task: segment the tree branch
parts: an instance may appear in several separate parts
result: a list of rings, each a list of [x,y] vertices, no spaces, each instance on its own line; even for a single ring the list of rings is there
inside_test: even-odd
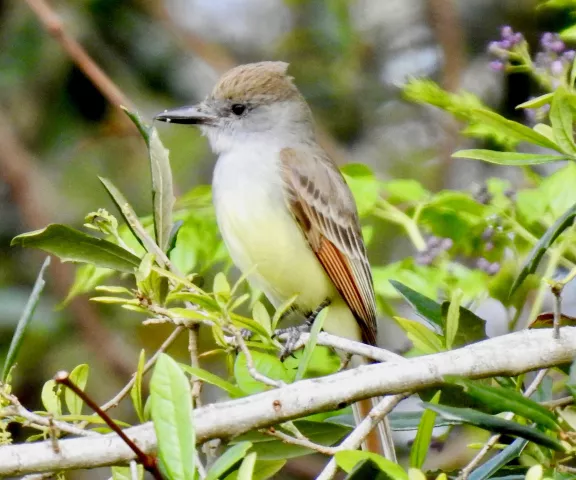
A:
[[[321,378],[300,381],[280,388],[243,398],[206,406],[195,411],[196,440],[201,443],[213,438],[229,438],[254,429],[262,428],[316,412],[334,410],[359,400],[375,396],[395,394],[437,386],[443,383],[443,376],[456,375],[472,378],[484,378],[500,375],[509,376],[571,362],[576,348],[576,327],[563,327],[559,339],[555,340],[550,330],[521,331],[481,342],[456,350],[402,361],[368,365]],[[8,476],[102,466],[129,462],[135,455],[116,435],[110,434],[101,437],[66,439],[59,442],[60,454],[54,453],[49,442],[0,447],[0,476]],[[126,429],[127,434],[146,452],[154,451],[156,444],[152,423]]]

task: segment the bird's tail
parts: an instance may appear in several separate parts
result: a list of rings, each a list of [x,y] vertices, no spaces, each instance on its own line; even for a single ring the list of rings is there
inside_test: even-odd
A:
[[[370,433],[363,444],[363,448],[371,452],[379,454],[392,461],[397,462],[391,427],[387,417],[384,417]],[[352,405],[355,423],[358,425],[383,398],[384,397],[373,397],[373,398],[362,400]],[[351,364],[352,367],[369,364],[367,360],[361,357],[353,356]]]
[[[397,462],[392,433],[388,418],[384,418],[370,433],[366,438],[363,444],[363,448],[368,451],[379,454],[392,461]],[[352,405],[355,422],[358,425],[363,419],[367,417],[373,407],[379,403],[383,397],[376,397],[359,401]]]

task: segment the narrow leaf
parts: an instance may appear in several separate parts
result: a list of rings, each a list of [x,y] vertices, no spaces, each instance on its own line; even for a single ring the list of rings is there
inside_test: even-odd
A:
[[[50,257],[47,257],[43,263],[35,281],[33,288],[18,322],[16,329],[11,341],[2,372],[1,381],[5,382],[12,368],[16,362],[18,355],[24,339],[25,332],[33,317],[36,308],[45,285],[45,281],[43,277],[46,269],[50,263]]]
[[[70,373],[69,378],[80,390],[84,390],[87,383],[89,372],[89,366],[86,364],[81,364],[74,368]],[[72,390],[65,388],[64,391],[64,397],[66,405],[70,413],[74,415],[80,415],[82,411],[83,402],[81,398],[76,395]]]
[[[452,349],[455,337],[458,331],[460,312],[460,305],[463,293],[460,289],[457,289],[453,292],[446,316],[445,330],[445,341],[447,349]]]
[[[123,467],[115,466],[111,468],[112,472],[112,480],[143,480],[144,476],[144,467],[140,464],[136,464],[136,477],[133,476],[130,467]]]
[[[99,179],[106,189],[110,197],[120,212],[133,235],[147,252],[154,254],[158,249],[153,240],[148,234],[138,218],[137,214],[127,200],[123,195],[110,180],[104,177],[98,177]]]
[[[393,317],[394,319],[405,332],[414,345],[414,346],[425,354],[431,354],[440,352],[444,350],[441,338],[426,326],[416,321],[407,319],[400,317]]]
[[[558,145],[547,138],[528,127],[517,122],[512,121],[494,112],[486,110],[474,110],[473,113],[477,119],[489,125],[498,129],[504,135],[506,135],[518,141],[523,141],[554,150],[560,151]]]
[[[540,96],[527,101],[520,104],[515,107],[516,109],[527,108],[537,108],[541,107],[550,103],[555,93],[548,93]]]
[[[279,322],[286,313],[289,312],[298,295],[294,295],[286,301],[279,306],[273,316],[272,321],[272,331],[276,330]]]
[[[211,384],[220,388],[228,393],[233,397],[240,397],[245,396],[244,391],[235,385],[210,372],[198,367],[196,367],[184,364],[179,364],[184,371],[207,383]]]
[[[207,473],[205,480],[218,480],[228,472],[244,458],[252,446],[251,442],[245,441],[232,446],[225,451],[213,464]]]
[[[559,87],[555,92],[553,97],[549,116],[555,139],[562,151],[568,155],[573,156],[576,152],[576,145],[574,141],[573,126],[573,120],[572,111],[567,100],[567,95],[564,87]]]
[[[295,381],[303,379],[307,370],[315,347],[317,343],[317,337],[322,328],[330,307],[325,307],[317,316],[310,331],[310,335],[304,349],[304,352],[300,361],[297,372],[296,371]]]
[[[152,183],[152,193],[156,242],[161,249],[166,252],[169,245],[170,235],[173,225],[172,212],[175,200],[173,192],[173,187],[172,174],[169,159],[169,152],[163,145],[155,128],[150,128],[149,149]]]
[[[158,456],[162,466],[171,480],[195,480],[195,433],[193,423],[193,416],[191,390],[188,380],[176,362],[166,354],[161,354],[156,363],[150,384],[151,414],[158,443]]]
[[[254,451],[245,457],[238,471],[238,480],[252,480],[253,478],[255,466],[257,455]]]
[[[12,240],[11,245],[19,245],[25,247],[37,248],[59,257],[63,261],[79,262],[92,264],[98,267],[111,269],[127,273],[133,273],[140,263],[140,259],[126,250],[108,241],[88,235],[65,225],[51,224],[43,229],[19,235]]]
[[[478,468],[470,473],[468,480],[485,480],[492,477],[496,472],[509,463],[519,457],[525,447],[528,443],[528,440],[521,438],[517,438],[503,450]]]
[[[428,408],[422,415],[422,420],[418,428],[410,453],[410,466],[418,469],[422,468],[429,449],[435,423],[436,413]],[[441,391],[438,391],[433,397],[430,402],[432,404],[438,404],[441,395]]]
[[[558,441],[534,428],[529,427],[491,415],[468,408],[451,407],[443,405],[433,405],[425,402],[425,407],[437,412],[445,418],[458,420],[493,432],[521,437],[538,444],[557,451],[563,452],[564,448]]]
[[[477,382],[463,378],[449,378],[444,378],[448,383],[462,386],[466,394],[485,405],[495,412],[512,412],[549,429],[558,431],[559,429],[556,418],[550,411],[536,402],[511,389],[491,387]]]
[[[576,216],[576,203],[563,214],[555,222],[545,233],[531,251],[526,259],[518,276],[512,285],[510,295],[514,294],[516,290],[520,287],[527,276],[535,272],[540,262],[546,251],[563,232],[572,225]]]
[[[143,373],[145,362],[145,351],[143,348],[140,353],[139,358],[137,370],[135,374],[135,379],[134,384],[131,389],[130,394],[133,404],[135,410],[139,420],[143,423],[146,421],[144,415],[142,393],[142,385]]]
[[[442,327],[443,323],[441,305],[433,300],[425,296],[396,280],[389,280],[392,285],[408,302],[415,309],[416,313],[424,319],[429,321],[437,327]]]
[[[381,456],[371,452],[352,450],[345,450],[336,452],[335,457],[338,466],[348,473],[353,469],[358,462],[368,459],[373,461],[379,468],[395,480],[408,480],[408,475],[401,466]]]
[[[466,150],[460,150],[452,154],[452,157],[478,160],[500,165],[519,166],[543,164],[558,161],[567,160],[566,156],[562,155],[527,153],[494,151],[481,149],[468,149]]]
[[[253,319],[259,323],[268,333],[270,336],[272,333],[271,319],[268,312],[264,306],[260,301],[256,301],[254,305],[252,311],[252,315]]]
[[[267,480],[271,478],[278,472],[279,472],[286,463],[286,460],[262,460],[258,459],[255,464],[252,476],[250,480]],[[240,475],[239,477],[240,470],[233,472],[227,476],[226,476],[224,480],[240,480]]]
[[[126,114],[135,125],[138,129],[140,133],[148,146],[149,143],[150,131],[151,127],[144,122],[140,115],[136,112],[129,111],[126,107],[122,106],[122,108]]]

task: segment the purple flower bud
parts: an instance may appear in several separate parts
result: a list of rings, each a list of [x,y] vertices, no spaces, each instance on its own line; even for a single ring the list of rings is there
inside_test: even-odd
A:
[[[509,50],[512,48],[513,44],[513,43],[511,40],[505,39],[498,42],[501,49],[502,48],[504,50]]]
[[[494,227],[492,226],[488,226],[483,232],[481,236],[482,240],[486,241],[493,237],[494,231]]]
[[[554,60],[551,64],[550,68],[551,74],[557,77],[563,75],[564,71],[564,65],[562,61],[560,60]]]
[[[487,51],[491,54],[499,57],[502,52],[502,49],[500,45],[500,42],[496,41],[491,41],[488,45]]]
[[[501,29],[501,36],[504,40],[505,39],[514,35],[514,31],[513,31],[512,27],[508,26],[503,26]]]
[[[494,243],[490,242],[487,242],[485,245],[485,246],[484,250],[488,252],[494,249]]]
[[[576,51],[572,50],[568,50],[563,53],[562,57],[565,61],[569,62],[573,62],[575,57],[576,57]]]
[[[525,109],[524,112],[526,118],[529,123],[536,123],[537,121],[537,113],[535,109]]]
[[[500,268],[500,264],[497,262],[495,262],[491,264],[486,268],[486,272],[490,275],[494,275],[499,272]]]
[[[520,44],[520,43],[524,41],[524,37],[523,34],[518,32],[519,33],[515,33],[512,37],[512,41],[514,45]]]
[[[503,71],[504,69],[504,63],[501,61],[493,61],[489,63],[490,68],[495,71]]]
[[[561,53],[565,48],[565,43],[560,40],[556,40],[550,44],[550,50],[556,53]]]
[[[443,239],[442,240],[440,246],[441,249],[445,250],[449,250],[453,245],[453,240],[450,238],[445,238]]]

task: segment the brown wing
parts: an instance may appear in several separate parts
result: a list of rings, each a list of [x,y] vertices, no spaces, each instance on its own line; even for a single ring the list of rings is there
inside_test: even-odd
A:
[[[376,324],[375,299],[370,267],[368,261],[359,223],[356,206],[350,190],[338,169],[322,150],[301,152],[290,148],[284,148],[281,152],[282,171],[288,202],[308,241],[324,268],[355,316],[361,328],[364,342],[372,345],[376,344]]]

